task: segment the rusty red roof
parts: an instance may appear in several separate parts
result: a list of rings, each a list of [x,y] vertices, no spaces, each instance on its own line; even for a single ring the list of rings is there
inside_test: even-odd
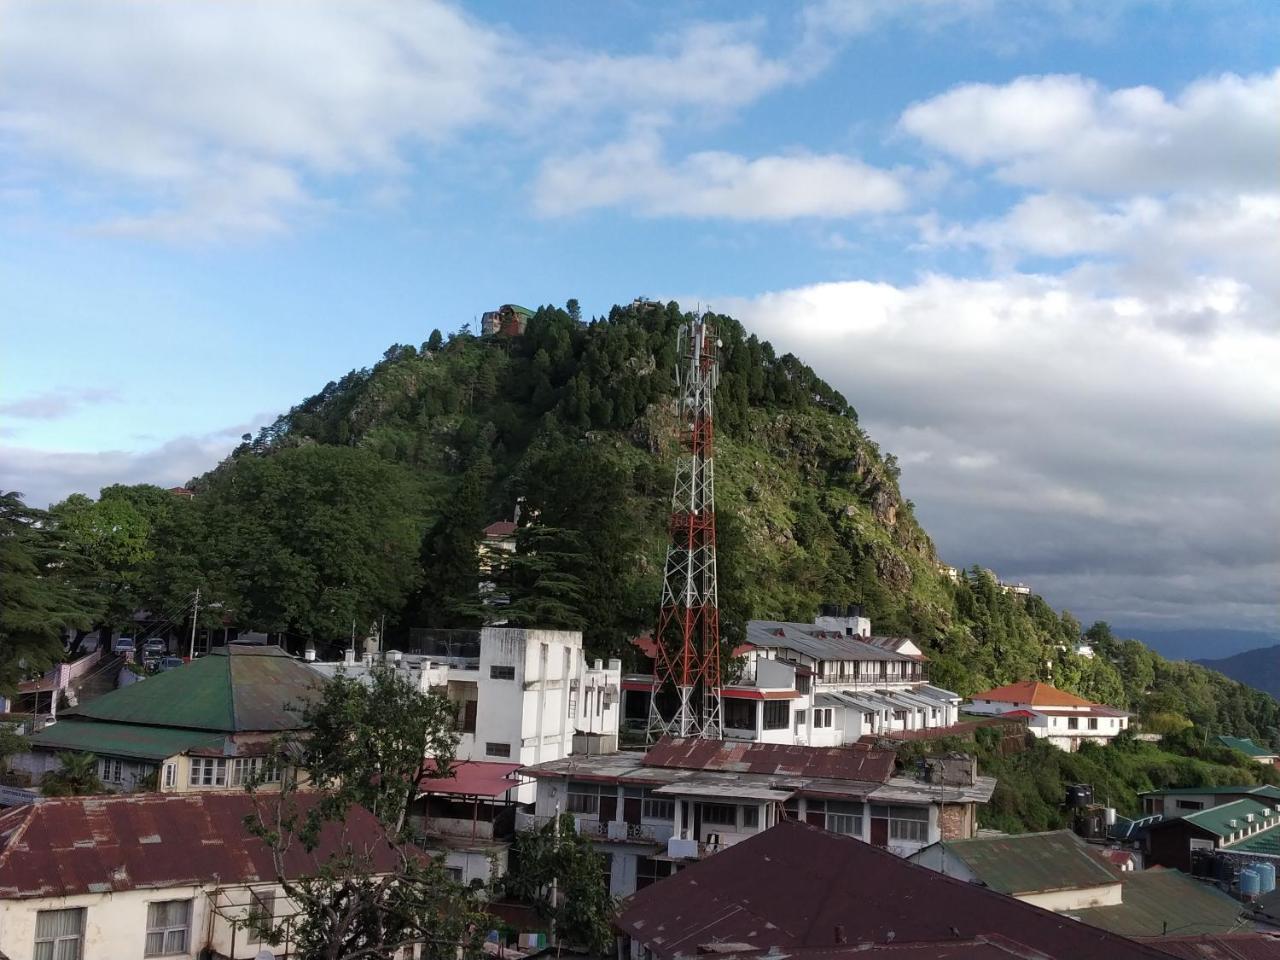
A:
[[[526,781],[514,775],[523,764],[479,761],[463,761],[452,766],[449,777],[423,777],[419,782],[419,790],[423,793],[428,793],[486,797],[500,797]],[[434,761],[430,765],[434,770]]]
[[[694,738],[664,738],[647,752],[644,759],[646,766],[788,776],[884,783],[892,775],[895,755],[892,751],[878,750],[860,744],[837,747],[817,747]]]
[[[270,849],[245,829],[244,818],[254,812],[255,798],[268,816],[277,795],[254,797],[242,791],[172,795],[147,794],[50,799],[0,813],[0,898],[13,899],[163,888],[210,883],[235,884],[276,879]],[[284,857],[284,873],[292,878],[314,875],[322,864],[348,844],[358,849],[372,849],[375,868],[394,870],[399,856],[373,815],[359,807],[349,810],[345,822],[324,830],[316,850],[309,854],[293,843]],[[318,799],[315,794],[298,794],[297,806],[305,810]]]
[[[994,934],[1030,947],[1049,960],[1144,960],[1168,957],[1156,948],[1090,926],[974,884],[950,878],[851,837],[831,833],[798,821],[785,821],[641,890],[626,901],[615,924],[660,960],[714,951],[718,945],[731,946],[730,952],[834,948],[845,945],[933,943],[940,947]]]
[[[483,534],[486,538],[495,539],[504,539],[513,535],[516,531],[517,525],[514,521],[508,520],[499,520],[490,524],[483,529]]]
[[[1206,934],[1190,936],[1151,937],[1147,942],[1157,946],[1168,955],[1189,960],[1280,960],[1280,936],[1260,931],[1223,934]]]

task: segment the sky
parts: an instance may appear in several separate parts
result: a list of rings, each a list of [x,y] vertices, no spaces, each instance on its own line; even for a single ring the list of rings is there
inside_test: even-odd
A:
[[[456,329],[496,305],[580,302],[589,315],[642,295],[733,314],[780,349],[794,352],[850,399],[869,434],[902,464],[902,487],[948,563],[991,567],[1081,617],[1144,627],[1280,629],[1280,8],[1266,0],[813,0],[806,4],[591,2],[462,5],[411,0],[0,1],[0,484],[39,506],[114,482],[180,483],[214,465],[239,439],[349,370],[374,363],[389,345]]]

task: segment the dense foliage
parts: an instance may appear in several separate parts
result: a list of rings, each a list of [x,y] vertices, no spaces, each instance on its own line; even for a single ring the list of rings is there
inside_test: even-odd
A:
[[[109,487],[96,504],[76,499],[53,510],[68,549],[79,550],[82,574],[102,598],[96,617],[111,626],[133,605],[166,611],[201,585],[217,622],[267,629],[334,649],[385,616],[391,645],[408,644],[410,627],[475,625],[484,617],[478,548],[485,524],[522,512],[517,549],[502,572],[513,622],[582,628],[590,655],[630,657],[629,638],[652,628],[656,613],[677,430],[673,376],[683,315],[677,305],[639,301],[586,323],[572,309],[540,308],[520,337],[432,336],[419,347],[396,343],[373,367],[351,371],[246,440],[216,469],[192,482],[195,498],[177,498],[150,487]],[[1036,597],[1014,597],[978,567],[950,579],[898,487],[898,466],[860,428],[855,410],[796,357],[778,354],[730,317],[718,316],[722,375],[716,396],[719,571],[722,630],[731,643],[751,616],[808,621],[822,602],[862,604],[877,633],[910,634],[929,651],[933,681],[963,694],[1019,679],[1036,679],[1138,712],[1149,728],[1172,731],[1187,726],[1275,741],[1280,718],[1277,701],[1197,666],[1165,661],[1136,642],[1116,640],[1103,623],[1087,631],[1096,656],[1078,654],[1081,625]]]

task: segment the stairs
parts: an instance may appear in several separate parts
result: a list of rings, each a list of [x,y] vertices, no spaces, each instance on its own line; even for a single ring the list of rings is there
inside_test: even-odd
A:
[[[123,662],[119,656],[113,654],[103,657],[91,672],[73,682],[71,688],[77,704],[82,704],[112,691],[116,689],[116,681]]]

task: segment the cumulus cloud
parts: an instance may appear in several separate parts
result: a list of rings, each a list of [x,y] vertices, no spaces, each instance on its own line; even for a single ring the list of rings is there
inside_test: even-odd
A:
[[[117,392],[109,389],[86,388],[46,392],[0,404],[0,416],[26,420],[60,420],[72,415],[84,407],[99,403],[110,402],[119,399]]]
[[[992,165],[1000,179],[1020,185],[1074,189],[1107,194],[1192,189],[1271,191],[1275,184],[1275,159],[1280,153],[1280,125],[1275,124],[1275,108],[1280,99],[1280,71],[1244,76],[1225,74],[1193,82],[1172,99],[1152,87],[1142,86],[1108,91],[1089,78],[1061,75],[1020,77],[1004,85],[966,84],[907,108],[899,121],[903,131],[971,166]]]
[[[801,218],[839,218],[898,209],[906,203],[907,193],[899,174],[872,167],[849,155],[798,152],[749,158],[721,151],[696,152],[673,164],[663,158],[661,141],[653,131],[644,131],[601,149],[545,162],[535,186],[535,207],[544,215],[559,216],[602,207],[623,207],[643,216],[713,218],[736,220],[779,220]]]
[[[1274,482],[1280,463],[1274,440],[1280,423],[1280,385],[1272,373],[1280,361],[1280,332],[1249,317],[1247,300],[1212,296],[1194,279],[1160,299],[1099,295],[1090,282],[1070,273],[1059,276],[1014,275],[982,281],[933,276],[909,286],[858,282],[820,284],[737,301],[715,300],[716,308],[736,314],[779,346],[806,358],[855,404],[869,433],[904,463],[903,485],[949,562],[987,564],[1086,617],[1105,616],[1127,623],[1196,622],[1275,627],[1275,549],[1280,503]],[[1189,314],[1213,312],[1212,325],[1188,336]]]
[[[750,102],[793,77],[791,66],[763,54],[755,38],[760,24],[697,24],[658,38],[650,53],[612,54],[570,49],[540,50],[504,30],[481,23],[451,5],[423,0],[222,3],[208,0],[172,5],[127,0],[107,6],[87,0],[20,0],[6,8],[5,30],[0,33],[0,142],[31,163],[109,190],[119,207],[91,211],[98,225],[111,232],[206,239],[224,235],[279,232],[320,209],[330,184],[349,175],[394,178],[409,168],[411,149],[440,150],[471,130],[534,135],[554,120],[581,120],[607,112],[729,109]]]

